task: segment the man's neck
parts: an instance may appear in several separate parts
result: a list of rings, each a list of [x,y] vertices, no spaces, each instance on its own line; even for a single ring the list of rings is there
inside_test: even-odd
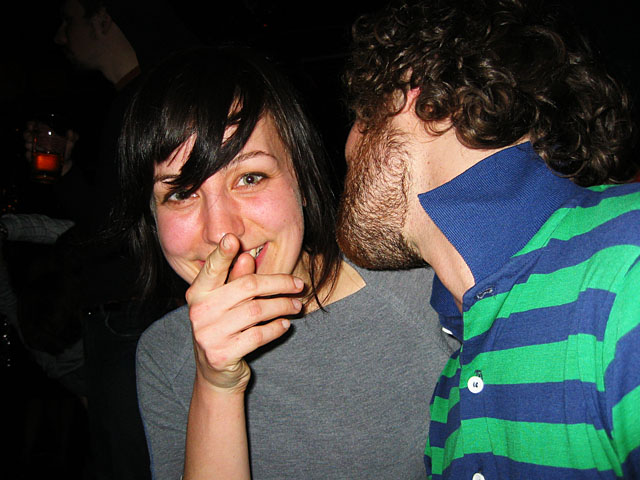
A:
[[[406,237],[421,254],[424,260],[431,265],[446,288],[452,293],[459,308],[461,308],[463,294],[476,283],[471,270],[461,255],[425,211],[418,200],[418,195],[435,189],[450,181],[484,159],[499,150],[485,150],[471,149],[461,144],[456,135],[454,129],[450,129],[439,135],[433,135],[421,125],[412,129],[414,142],[409,141],[404,147],[410,150],[412,178],[411,190],[408,195],[409,207],[405,225]],[[446,131],[444,124],[436,127]]]
[[[139,66],[139,61],[133,47],[116,24],[112,23],[108,35],[104,38],[105,46],[103,50],[103,54],[99,60],[100,70],[106,79],[115,86]]]
[[[130,72],[125,75],[117,82],[116,82],[114,86],[117,91],[121,91],[133,80],[138,77],[141,72],[140,66],[135,66]]]
[[[448,183],[488,157],[509,147],[493,149],[480,149],[470,148],[460,141],[450,121],[446,120],[427,124],[415,113],[416,91],[412,90],[402,111],[391,119],[391,126],[396,130],[403,133],[403,149],[407,158],[410,186],[407,194],[408,206],[407,217],[402,233],[406,240],[421,253],[423,259],[433,267],[440,280],[454,297],[460,309],[464,293],[476,283],[472,270],[455,247],[425,211],[418,197],[425,192],[433,191]],[[523,142],[527,138],[522,138],[517,143]]]
[[[407,220],[412,226],[418,240],[413,243],[427,263],[432,267],[443,284],[453,296],[457,306],[461,311],[462,305],[462,299],[465,292],[475,284],[475,280],[471,271],[464,259],[421,207],[420,210],[411,209]]]
[[[120,56],[111,58],[110,61],[106,62],[101,71],[106,79],[115,86],[134,71],[140,67],[134,52],[133,56],[128,55],[121,57]]]

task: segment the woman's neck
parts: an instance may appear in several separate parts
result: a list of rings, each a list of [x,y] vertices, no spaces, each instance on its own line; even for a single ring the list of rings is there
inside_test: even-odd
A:
[[[366,283],[354,268],[346,262],[341,260],[338,269],[335,280],[327,285],[319,292],[317,297],[321,300],[323,306],[326,306],[345,298],[355,293],[365,286]],[[305,307],[305,315],[320,308],[316,299],[312,297]]]

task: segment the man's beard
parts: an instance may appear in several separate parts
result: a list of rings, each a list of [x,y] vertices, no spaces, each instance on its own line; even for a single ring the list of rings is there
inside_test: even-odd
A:
[[[365,133],[360,139],[360,144],[350,152],[344,192],[341,200],[338,214],[337,235],[338,243],[345,255],[358,265],[365,268],[380,270],[395,270],[422,267],[426,264],[419,252],[408,244],[402,233],[408,211],[407,192],[410,185],[407,154],[404,149],[401,134],[387,127]]]

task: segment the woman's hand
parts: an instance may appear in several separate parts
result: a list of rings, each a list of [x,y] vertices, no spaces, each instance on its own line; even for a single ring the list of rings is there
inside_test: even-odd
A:
[[[249,480],[250,474],[244,404],[244,393],[250,377],[250,370],[243,357],[257,348],[281,336],[289,328],[289,321],[282,317],[298,313],[302,303],[292,296],[302,293],[303,282],[291,275],[278,274],[262,275],[255,273],[255,260],[246,252],[239,255],[240,241],[236,236],[228,234],[221,240],[217,249],[209,255],[205,264],[186,293],[190,311],[196,361],[196,374],[189,412],[186,440],[184,480],[202,479]]]
[[[283,317],[299,313],[302,306],[300,300],[291,296],[302,292],[303,281],[291,275],[279,274],[260,275],[255,273],[255,260],[246,252],[239,255],[240,243],[235,235],[227,234],[221,241],[217,249],[210,254],[205,264],[187,292],[186,296],[189,306],[193,332],[198,379],[213,389],[231,393],[244,392],[250,377],[250,370],[243,358],[247,354],[279,337],[287,331],[290,322]],[[231,269],[234,258],[235,263]]]

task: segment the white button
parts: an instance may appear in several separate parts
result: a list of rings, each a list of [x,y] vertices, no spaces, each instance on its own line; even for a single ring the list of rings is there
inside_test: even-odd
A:
[[[453,333],[448,329],[444,327],[442,327],[442,331],[447,334],[449,335],[453,335]]]
[[[468,381],[467,385],[470,392],[471,392],[475,394],[479,393],[483,390],[484,386],[484,383],[481,377],[477,376],[472,376]],[[474,476],[474,480],[476,480],[475,478]]]
[[[485,477],[480,473],[475,473],[472,478],[472,480],[485,480]]]

